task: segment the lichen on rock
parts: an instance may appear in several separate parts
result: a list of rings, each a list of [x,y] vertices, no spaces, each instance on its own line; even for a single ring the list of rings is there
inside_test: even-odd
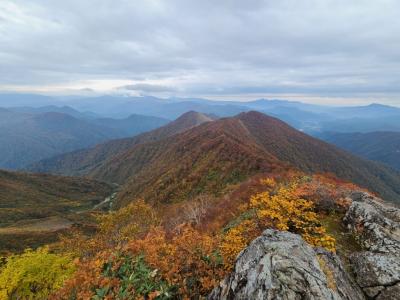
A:
[[[244,250],[238,256],[234,270],[210,295],[209,299],[290,299],[364,299],[361,291],[345,272],[338,258],[322,249],[315,250],[298,235],[291,233],[267,229]],[[324,262],[322,268],[320,261]]]

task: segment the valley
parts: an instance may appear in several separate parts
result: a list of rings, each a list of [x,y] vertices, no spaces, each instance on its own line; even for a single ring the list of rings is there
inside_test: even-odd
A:
[[[235,276],[233,265],[241,264],[239,253],[244,248],[254,255],[252,248],[261,239],[285,244],[284,248],[268,249],[269,253],[290,251],[291,243],[297,243],[295,247],[306,247],[309,252],[308,260],[317,256],[319,272],[345,277],[344,269],[353,270],[358,264],[352,259],[367,249],[360,239],[359,229],[349,230],[348,224],[352,218],[360,218],[350,215],[359,195],[372,202],[375,209],[385,201],[394,205],[379,209],[375,214],[382,214],[384,210],[395,211],[400,199],[400,173],[386,165],[385,161],[377,162],[360,157],[339,148],[356,140],[349,137],[344,145],[332,140],[350,133],[316,134],[332,144],[309,135],[277,118],[258,111],[247,110],[236,115],[223,117],[189,110],[172,121],[138,134],[131,130],[129,137],[111,138],[91,146],[38,160],[26,166],[24,171],[0,171],[0,252],[8,258],[13,253],[22,259],[26,255],[32,255],[31,260],[54,255],[71,263],[74,257],[77,268],[61,288],[54,289],[51,295],[54,299],[67,299],[76,292],[78,299],[86,299],[88,295],[102,297],[102,292],[114,299],[117,292],[136,285],[125,272],[155,272],[155,277],[137,274],[139,280],[150,280],[151,291],[172,299],[183,296],[191,298],[208,295],[217,300],[228,286],[221,280]],[[340,292],[353,297],[369,292],[360,284],[346,281],[346,291]],[[97,118],[98,125],[106,123],[110,126],[126,126],[125,122],[107,118]],[[330,285],[321,279],[321,287],[313,293],[333,293]],[[195,280],[194,287],[187,284],[186,277]],[[295,266],[302,258],[297,258],[295,253],[296,260],[287,263]],[[395,220],[390,219],[387,224],[398,226]],[[339,259],[344,267],[334,267]],[[117,268],[115,273],[104,266]],[[285,234],[293,234],[289,242]],[[384,286],[385,293],[393,292]],[[35,249],[22,252],[29,247]]]
[[[42,1],[0,0],[0,300],[400,300],[400,1],[311,1],[303,0],[267,1],[95,0]]]
[[[48,1],[0,0],[0,300],[400,300],[400,1],[304,1],[294,0],[276,1],[88,0]]]
[[[11,250],[22,251],[25,247],[42,245],[57,240],[58,233],[74,224],[90,224],[90,216],[85,213],[114,192],[115,187],[106,183],[86,179],[38,174],[31,174],[18,172],[0,171],[0,241],[0,251]],[[81,211],[85,214],[80,215]]]

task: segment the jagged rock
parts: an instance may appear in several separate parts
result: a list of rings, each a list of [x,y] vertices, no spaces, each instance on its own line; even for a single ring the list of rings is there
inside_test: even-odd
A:
[[[381,253],[377,253],[366,251],[367,252],[356,253],[351,256],[351,261],[354,274],[357,282],[367,296],[374,299],[400,299],[400,289],[398,285],[400,284],[400,261],[399,256],[393,254]],[[393,297],[396,293],[398,297]]]
[[[343,266],[341,261],[338,256],[322,248],[317,248],[313,250],[317,253],[320,266],[322,270],[325,274],[327,276],[328,282],[334,282],[336,291],[342,299],[364,299],[361,289],[357,285],[353,278],[347,273]]]
[[[376,300],[393,300],[400,299],[400,283],[397,284],[393,286],[389,287],[388,287],[383,291],[376,297]]]
[[[392,286],[393,285],[400,281],[400,260],[398,256],[387,254],[368,252],[355,253],[351,258],[352,267],[356,276],[357,283],[362,287]]]
[[[388,204],[369,194],[364,192],[356,192],[351,195],[352,203],[344,218],[344,221],[347,226],[359,236],[364,248],[369,251],[385,253],[400,253],[400,209]]]
[[[344,271],[339,259],[334,255],[320,249],[315,250],[302,239],[299,235],[267,229],[261,236],[256,239],[244,250],[238,256],[234,270],[209,296],[209,300],[224,299],[285,299],[289,300],[296,299],[350,299],[354,300],[365,299],[362,292]]]
[[[400,299],[399,287],[400,281],[400,209],[390,205],[367,193],[361,192],[353,193],[351,197],[353,201],[344,219],[349,228],[359,236],[364,249],[368,251],[353,254],[350,259],[354,274],[357,282],[367,296],[372,299]]]

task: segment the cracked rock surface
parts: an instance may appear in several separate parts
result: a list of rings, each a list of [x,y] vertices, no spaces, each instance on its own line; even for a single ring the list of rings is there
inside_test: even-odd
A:
[[[313,248],[304,242],[300,235],[268,229],[239,254],[233,272],[213,290],[209,296],[209,300],[226,299],[268,299],[289,300],[304,299],[308,300],[319,299],[340,299],[357,300],[362,299],[393,300],[400,299],[400,209],[387,203],[365,192],[356,192],[351,195],[352,202],[343,220],[349,230],[353,231],[359,239],[364,251],[352,254],[350,258],[351,270],[345,270],[339,257],[320,248]]]
[[[362,192],[352,193],[352,203],[344,219],[345,224],[347,224],[348,228],[356,233],[360,238],[363,247],[368,251],[384,253],[400,253],[400,209],[382,201],[378,198],[374,197],[367,193]]]
[[[361,287],[368,298],[381,300],[388,299],[400,299],[400,209],[383,202],[367,193],[354,193],[352,196],[353,201],[344,219],[349,228],[359,236],[364,249],[368,251],[353,254],[350,259],[355,277],[359,286]]]
[[[321,249],[315,250],[304,241],[299,235],[269,229],[264,231],[262,235],[256,239],[245,249],[239,255],[236,262],[234,272],[229,276],[210,294],[209,299],[284,299],[288,300],[297,299],[365,299],[362,292],[346,273],[343,268],[340,261],[336,256]]]

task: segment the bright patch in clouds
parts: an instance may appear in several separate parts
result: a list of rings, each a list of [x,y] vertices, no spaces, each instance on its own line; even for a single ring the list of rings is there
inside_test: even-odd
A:
[[[357,1],[333,0],[232,1],[228,0],[214,1],[160,0],[144,1],[128,0],[73,0],[65,1],[43,0],[2,0],[0,4],[0,89],[10,91],[30,91],[56,93],[68,93],[92,90],[97,93],[152,94],[158,96],[208,96],[218,99],[250,99],[263,96],[321,102],[355,103],[377,101],[400,105],[400,17],[400,2],[395,0]]]

